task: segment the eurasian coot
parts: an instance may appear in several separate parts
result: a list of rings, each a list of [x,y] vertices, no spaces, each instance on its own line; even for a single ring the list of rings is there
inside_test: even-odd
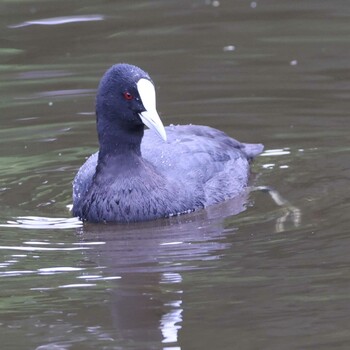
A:
[[[156,110],[155,88],[149,75],[138,67],[127,64],[118,64],[111,67],[103,76],[98,88],[96,103],[97,129],[99,142],[99,151],[91,156],[79,170],[73,182],[73,215],[85,221],[96,222],[127,222],[149,220],[186,213],[238,196],[246,189],[249,175],[249,161],[264,150],[262,144],[252,144],[240,143],[223,132],[207,126],[189,125],[168,126],[164,128]],[[144,132],[144,124],[151,129]]]

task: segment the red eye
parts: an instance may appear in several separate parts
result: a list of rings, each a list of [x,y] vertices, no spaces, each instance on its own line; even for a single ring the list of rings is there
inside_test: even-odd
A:
[[[132,100],[133,99],[133,95],[132,95],[128,92],[124,92],[124,94],[123,94],[125,99],[128,100]]]

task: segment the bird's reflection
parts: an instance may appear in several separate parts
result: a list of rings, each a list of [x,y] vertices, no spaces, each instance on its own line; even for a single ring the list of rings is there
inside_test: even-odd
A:
[[[208,268],[206,261],[219,258],[228,247],[229,243],[224,240],[223,218],[240,212],[245,209],[247,201],[247,193],[240,197],[192,214],[157,221],[125,225],[86,225],[78,230],[78,238],[83,242],[95,241],[105,242],[104,244],[96,245],[84,253],[87,259],[98,266],[105,277],[122,277],[116,280],[110,291],[109,303],[114,332],[110,337],[117,338],[123,344],[132,344],[141,348],[159,349],[161,343],[164,349],[171,350],[181,349],[178,339],[183,320],[183,311],[186,306],[183,297],[186,293],[183,284],[183,272],[190,269]]]
[[[224,220],[245,210],[248,202],[248,192],[242,196],[191,214],[155,221],[131,224],[99,225],[87,224],[77,230],[78,239],[86,244],[93,243],[84,253],[87,259],[100,270],[104,280],[115,279],[110,289],[108,302],[113,326],[110,337],[122,344],[132,344],[140,348],[159,349],[161,343],[165,350],[180,350],[179,337],[186,308],[186,289],[183,282],[183,273],[188,270],[213,268],[212,260],[224,256],[230,245],[227,234],[236,231],[230,220]],[[279,224],[279,218],[275,218],[276,232]]]
[[[169,307],[169,311],[163,315],[160,321],[160,327],[162,334],[163,338],[162,342],[165,344],[177,342],[178,336],[178,330],[181,329],[182,315],[183,310],[181,296],[183,291],[180,286],[179,289],[175,291],[176,295],[175,295],[173,300],[163,306]],[[175,284],[179,283],[181,287],[182,277],[179,273],[163,273],[160,283],[167,284],[171,283]]]

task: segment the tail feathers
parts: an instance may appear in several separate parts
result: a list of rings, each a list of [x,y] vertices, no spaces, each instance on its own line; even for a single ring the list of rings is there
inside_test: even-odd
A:
[[[263,152],[264,146],[263,144],[252,144],[244,143],[242,148],[243,152],[247,155],[247,157],[251,159]]]

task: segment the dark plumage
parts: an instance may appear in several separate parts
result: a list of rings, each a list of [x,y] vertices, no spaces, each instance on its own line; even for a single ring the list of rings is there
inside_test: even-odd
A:
[[[124,222],[148,220],[185,213],[234,197],[242,193],[247,185],[249,174],[249,161],[263,150],[262,144],[246,144],[238,142],[220,131],[206,126],[188,125],[163,127],[155,108],[155,94],[153,84],[148,74],[137,67],[125,64],[118,64],[110,68],[103,77],[99,85],[96,102],[97,127],[100,151],[92,155],[78,171],[73,184],[73,215],[90,222]],[[152,129],[144,132],[144,123]]]

